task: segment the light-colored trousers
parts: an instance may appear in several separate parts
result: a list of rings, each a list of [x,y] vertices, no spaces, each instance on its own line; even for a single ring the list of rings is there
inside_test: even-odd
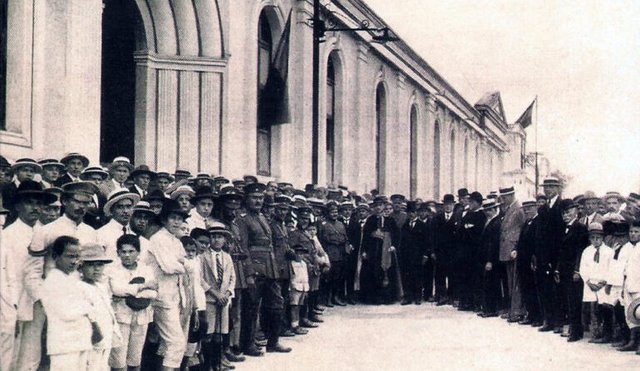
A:
[[[176,306],[171,308],[154,307],[154,321],[161,339],[157,354],[163,356],[163,366],[168,367],[179,368],[186,350],[187,340],[185,336],[184,331],[181,325],[180,309]]]
[[[46,318],[44,309],[39,301],[34,304],[32,321],[18,321],[18,334],[16,338],[14,350],[14,367],[15,371],[35,371],[39,367],[42,355],[42,341],[45,319]]]

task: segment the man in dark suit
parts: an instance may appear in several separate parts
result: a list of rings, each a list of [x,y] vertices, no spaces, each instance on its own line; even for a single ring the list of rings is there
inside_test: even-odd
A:
[[[561,182],[556,178],[550,177],[543,180],[544,199],[547,201],[539,207],[538,214],[540,219],[536,229],[536,240],[534,256],[532,260],[536,274],[540,299],[544,319],[543,326],[538,330],[544,332],[549,331],[562,332],[562,323],[556,323],[557,317],[554,313],[556,309],[556,284],[554,280],[554,274],[560,240],[564,233],[564,223],[562,219],[561,198]],[[542,199],[539,195],[538,200]]]
[[[449,303],[453,300],[454,291],[452,265],[456,247],[455,233],[456,231],[456,220],[454,216],[454,208],[455,202],[453,194],[446,194],[443,199],[443,210],[436,215],[433,221],[435,264],[435,294],[437,305],[443,305]]]
[[[516,249],[516,268],[519,273],[519,284],[525,310],[527,314],[523,320],[518,323],[525,325],[530,324],[535,327],[542,326],[542,315],[539,303],[534,272],[532,269],[532,258],[535,248],[536,229],[540,220],[537,214],[537,204],[535,200],[522,202],[522,208],[525,214],[525,222],[521,230]]]
[[[401,305],[407,305],[413,302],[417,305],[421,304],[422,300],[422,273],[423,263],[426,257],[430,255],[427,231],[427,224],[418,218],[417,213],[417,204],[414,200],[407,203],[407,210],[408,218],[401,230],[401,241],[398,253],[404,291],[404,296]]]
[[[499,215],[499,203],[494,199],[488,199],[483,204],[482,208],[486,218],[484,229],[482,235],[482,245],[478,253],[478,261],[480,264],[476,267],[478,279],[482,279],[482,299],[482,312],[477,314],[483,318],[494,317],[498,316],[497,305],[500,292],[498,269],[500,248],[501,222]]]
[[[583,290],[583,283],[578,272],[579,270],[579,261],[583,250],[590,244],[588,236],[588,228],[578,221],[578,206],[573,200],[567,199],[561,203],[563,211],[562,215],[565,225],[563,236],[559,245],[557,265],[554,273],[554,277],[558,286],[558,300],[563,300],[563,305],[559,306],[560,311],[558,318],[560,320],[566,318],[569,325],[569,336],[568,341],[572,342],[580,340],[583,336],[583,328],[581,318],[581,310]]]
[[[89,165],[89,159],[85,156],[81,154],[77,153],[69,153],[60,160],[66,167],[66,173],[57,179],[57,181],[53,184],[57,187],[61,187],[67,183],[76,182],[80,181],[80,175],[85,168]]]
[[[142,198],[146,197],[148,193],[150,184],[156,177],[156,173],[150,170],[148,166],[144,165],[139,165],[132,173],[131,171],[130,177],[133,181],[134,185],[129,188],[130,191],[137,194]]]
[[[476,191],[470,194],[469,211],[465,212],[457,228],[457,238],[458,250],[456,268],[459,272],[457,285],[459,289],[459,310],[468,311],[473,311],[479,304],[481,292],[481,284],[474,276],[474,267],[477,267],[476,257],[482,242],[482,233],[484,229],[486,217],[481,210],[483,195]]]

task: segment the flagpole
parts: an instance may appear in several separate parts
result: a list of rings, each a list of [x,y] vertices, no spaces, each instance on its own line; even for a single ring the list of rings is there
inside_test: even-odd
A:
[[[537,94],[534,101],[535,103],[535,131],[534,135],[535,135],[534,141],[535,151],[535,193],[536,195],[538,193],[539,181],[539,177],[538,154],[538,97]]]

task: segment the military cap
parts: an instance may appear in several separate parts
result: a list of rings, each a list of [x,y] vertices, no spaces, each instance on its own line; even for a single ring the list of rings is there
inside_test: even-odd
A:
[[[244,185],[244,193],[247,195],[254,193],[264,193],[266,190],[266,186],[265,184],[256,182],[257,183],[252,183]],[[236,184],[235,180],[234,182],[234,186]]]
[[[93,183],[85,181],[78,182],[73,182],[67,183],[62,186],[63,192],[66,194],[71,194],[86,195],[90,197],[96,194],[99,190],[97,186]]]
[[[194,206],[199,200],[204,199],[209,199],[214,200],[218,197],[213,193],[213,191],[211,187],[200,187],[195,190],[195,191],[194,195],[190,198],[190,201]]]
[[[467,188],[459,188],[457,192],[458,197],[465,197],[469,195],[469,192]]]
[[[45,204],[50,204],[57,201],[57,196],[52,193],[44,191],[41,183],[30,180],[23,180],[17,188],[14,198],[14,203],[19,203],[22,199],[27,198],[34,198],[40,200]]]
[[[223,187],[222,187],[219,192],[218,197],[221,201],[229,200],[230,199],[234,199],[239,201],[243,199],[243,196],[241,191],[232,185],[228,185]]]
[[[82,162],[83,166],[83,167],[87,167],[89,164],[89,159],[85,156],[81,154],[73,152],[65,155],[60,161],[62,163],[66,165],[64,166],[67,166],[69,161],[73,159],[78,159]]]

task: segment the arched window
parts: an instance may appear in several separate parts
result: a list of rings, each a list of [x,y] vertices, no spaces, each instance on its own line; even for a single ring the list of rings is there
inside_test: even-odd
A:
[[[411,106],[410,115],[410,152],[409,156],[410,166],[410,196],[412,200],[416,197],[417,189],[417,180],[418,176],[417,167],[417,161],[418,141],[417,128],[418,114],[416,105],[415,104]]]
[[[7,70],[7,29],[8,15],[7,0],[0,1],[0,130],[6,130],[6,88],[7,78],[6,74]]]
[[[327,74],[326,105],[326,152],[327,180],[332,183],[334,182],[335,178],[335,112],[336,104],[335,106],[336,90],[335,73],[333,57],[328,58]]]
[[[468,185],[468,165],[469,153],[468,142],[468,138],[465,138],[464,142],[463,157],[464,155],[463,166],[463,185],[466,186]]]
[[[387,109],[386,104],[386,92],[383,84],[379,83],[376,89],[376,180],[377,188],[380,193],[384,192],[383,187],[384,183],[385,161],[385,151],[386,137],[385,137]]]
[[[269,75],[271,65],[273,46],[273,41],[271,28],[266,14],[264,10],[260,15],[258,27],[258,49],[257,72],[258,76],[257,81],[258,104],[257,115],[257,168],[258,174],[268,176],[271,172],[271,123],[268,118],[264,113],[268,107],[264,107],[264,96],[265,89]]]
[[[434,146],[434,172],[433,176],[434,194],[434,198],[439,199],[440,197],[440,163],[441,165],[440,156],[440,125],[438,121],[436,121],[434,127],[434,142],[433,140]]]
[[[455,174],[456,170],[456,150],[455,146],[456,146],[455,132],[452,130],[450,138],[450,167],[449,171],[450,177],[450,188],[452,191],[459,185],[456,182],[456,178]]]

